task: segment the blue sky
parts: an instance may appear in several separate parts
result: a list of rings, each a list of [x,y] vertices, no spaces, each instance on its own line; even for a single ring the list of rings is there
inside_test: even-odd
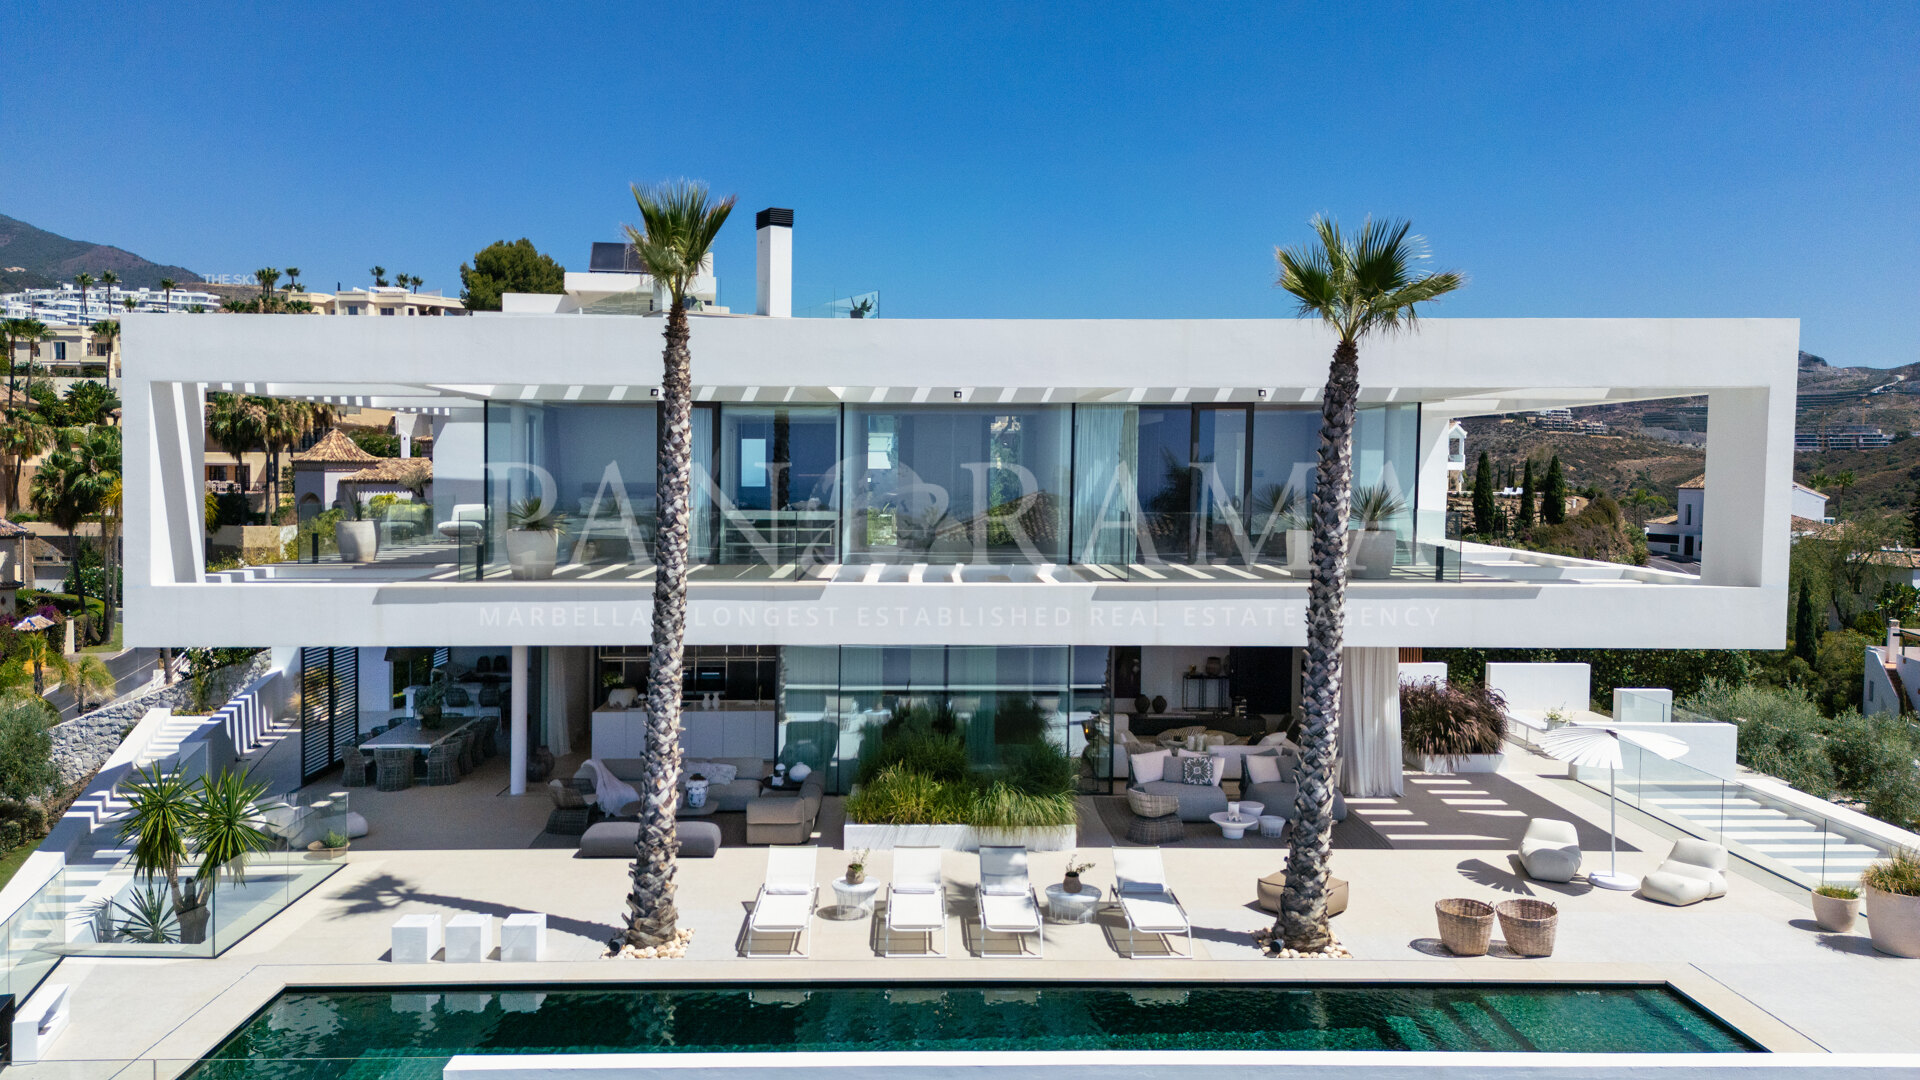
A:
[[[1265,317],[1291,314],[1272,281],[1272,246],[1303,240],[1311,214],[1410,216],[1443,265],[1467,271],[1471,287],[1433,312],[1443,316],[1799,316],[1803,347],[1843,364],[1920,362],[1915,316],[1920,290],[1920,4],[1193,5],[933,4],[766,6],[575,4],[535,17],[529,5],[306,4],[283,18],[276,4],[94,5],[13,1],[0,17],[0,213],[214,275],[296,264],[313,287],[365,283],[375,262],[457,293],[457,265],[491,240],[525,236],[570,267],[635,216],[626,184],[690,175],[740,197],[718,251],[723,303],[752,306],[752,211],[773,204],[796,209],[795,306],[878,288],[886,316]]]

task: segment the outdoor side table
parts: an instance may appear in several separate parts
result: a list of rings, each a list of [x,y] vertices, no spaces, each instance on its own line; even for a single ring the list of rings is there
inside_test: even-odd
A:
[[[449,918],[445,930],[445,960],[449,963],[481,963],[487,959],[493,948],[493,928],[491,916],[477,913],[463,913]]]
[[[821,915],[825,918],[841,921],[853,920],[872,913],[874,901],[880,886],[877,880],[867,879],[858,884],[851,884],[842,877],[831,882],[836,898],[836,904],[831,908],[822,911]]]
[[[1273,815],[1261,815],[1259,819],[1259,835],[1266,838],[1281,838],[1285,836],[1288,827],[1289,819],[1283,816]]]
[[[442,927],[440,914],[410,914],[399,917],[393,924],[391,931],[391,961],[395,963],[428,963],[442,946]]]
[[[506,962],[528,962],[544,960],[546,956],[546,915],[542,913],[517,913],[506,916],[503,921],[501,937],[501,961]]]
[[[1046,922],[1059,924],[1089,923],[1094,920],[1100,901],[1100,890],[1096,887],[1083,882],[1080,892],[1068,893],[1060,883],[1050,884],[1044,889]]]

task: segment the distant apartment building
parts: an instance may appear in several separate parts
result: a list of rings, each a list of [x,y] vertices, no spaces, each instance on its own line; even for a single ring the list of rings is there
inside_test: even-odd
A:
[[[30,363],[37,373],[58,377],[97,378],[118,374],[118,337],[113,335],[95,333],[90,325],[48,325],[48,337],[37,342],[13,341],[11,359],[15,366]]]
[[[461,298],[445,296],[439,290],[415,292],[399,287],[376,286],[344,290],[333,294],[317,293],[302,293],[299,297],[313,304],[318,314],[358,316],[434,316],[467,314]]]
[[[1566,431],[1584,434],[1605,434],[1609,428],[1604,422],[1575,418],[1569,409],[1548,409],[1527,416],[1528,424],[1547,431]]]
[[[98,321],[116,318],[128,312],[127,301],[132,299],[136,312],[190,312],[194,310],[218,311],[221,297],[209,291],[176,288],[170,292],[151,288],[131,289],[117,285],[94,285],[87,288],[83,306],[81,290],[70,283],[62,283],[58,288],[34,289],[0,295],[0,309],[6,318],[36,319],[50,326],[87,326]]]
[[[1825,426],[1811,430],[1796,428],[1794,448],[1796,452],[1817,452],[1831,450],[1855,450],[1884,447],[1893,443],[1893,435],[1876,426],[1860,424],[1839,424]]]

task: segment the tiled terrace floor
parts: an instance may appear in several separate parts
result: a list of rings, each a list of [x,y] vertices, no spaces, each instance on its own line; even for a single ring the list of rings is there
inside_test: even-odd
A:
[[[1505,859],[1532,814],[1549,813],[1579,821],[1591,866],[1605,859],[1606,806],[1587,789],[1550,775],[1560,767],[1516,749],[1500,775],[1443,777],[1409,774],[1405,797],[1352,802],[1394,849],[1335,851],[1335,873],[1352,881],[1352,907],[1333,924],[1357,962],[1275,961],[1261,958],[1248,935],[1271,920],[1252,904],[1255,878],[1279,867],[1282,853],[1272,848],[1177,846],[1165,848],[1166,865],[1195,926],[1195,961],[1126,960],[1115,949],[1116,920],[1046,928],[1046,960],[981,959],[969,955],[976,859],[954,852],[944,861],[950,896],[949,959],[878,959],[871,920],[812,922],[810,960],[741,959],[735,947],[767,857],[763,848],[725,848],[715,859],[682,861],[678,878],[681,923],[695,932],[687,961],[606,961],[598,958],[624,907],[626,861],[576,859],[569,850],[527,847],[546,818],[545,796],[505,797],[500,779],[480,772],[459,786],[355,799],[373,821],[374,834],[357,843],[339,873],[218,959],[193,961],[70,958],[55,976],[73,987],[74,1022],[52,1053],[70,1058],[195,1057],[286,985],[529,981],[829,979],[1310,980],[1332,978],[1571,980],[1650,976],[1673,980],[1780,1048],[1920,1052],[1910,1007],[1920,996],[1920,964],[1876,955],[1863,936],[1829,936],[1814,929],[1805,896],[1754,870],[1738,876],[1728,897],[1682,910],[1660,906],[1630,894],[1522,881]],[[552,959],[540,965],[393,965],[387,962],[389,925],[400,913],[548,912]],[[1561,906],[1557,953],[1548,960],[1449,957],[1434,942],[1433,901],[1450,896],[1537,895]],[[1622,811],[1621,870],[1646,873],[1664,856],[1673,834],[1640,815]],[[1097,887],[1112,882],[1110,841],[1095,814],[1084,814],[1079,852],[1096,864],[1085,878]],[[844,868],[844,852],[822,848],[817,863],[822,888]],[[1035,854],[1036,884],[1054,879],[1067,853]],[[868,873],[884,883],[891,861],[876,853]]]

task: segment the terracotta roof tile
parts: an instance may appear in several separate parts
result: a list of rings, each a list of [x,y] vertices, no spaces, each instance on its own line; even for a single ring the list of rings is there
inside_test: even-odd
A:
[[[370,464],[382,460],[362,449],[339,429],[335,427],[310,448],[292,455],[291,460],[297,464]]]

